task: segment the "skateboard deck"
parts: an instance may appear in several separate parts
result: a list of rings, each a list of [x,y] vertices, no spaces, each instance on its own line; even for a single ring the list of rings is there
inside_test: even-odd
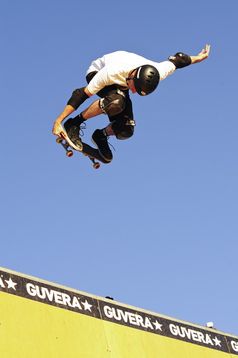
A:
[[[98,150],[98,149],[92,147],[86,143],[81,141],[82,145],[82,146],[81,150],[77,149],[70,143],[72,143],[69,139],[66,132],[65,131],[62,126],[62,130],[60,134],[57,138],[56,141],[57,143],[62,145],[66,152],[66,156],[68,157],[72,157],[75,151],[79,152],[88,157],[93,164],[93,168],[96,169],[100,168],[100,162],[107,164],[111,162],[106,161],[100,154]]]

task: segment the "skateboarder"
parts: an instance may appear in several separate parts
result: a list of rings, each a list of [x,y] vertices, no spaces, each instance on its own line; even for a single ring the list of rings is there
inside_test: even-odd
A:
[[[99,152],[106,161],[110,162],[112,159],[112,153],[108,144],[108,137],[114,135],[119,139],[125,139],[129,138],[133,135],[135,123],[133,112],[132,103],[129,95],[129,91],[144,96],[153,92],[157,87],[160,81],[175,72],[175,70],[203,61],[209,56],[210,49],[210,45],[206,45],[198,55],[192,56],[179,52],[162,62],[158,62],[152,61],[136,54],[124,51],[118,51],[104,55],[104,56],[93,61],[89,67],[86,74],[86,78],[88,85],[74,90],[63,111],[54,122],[53,135],[60,135],[62,128],[61,122],[71,114],[87,99],[96,93],[100,98],[92,103],[91,105],[74,118],[70,118],[65,122],[64,127],[71,142],[70,144],[77,150],[81,148],[81,142],[79,134],[81,124],[90,118],[94,117],[103,113],[107,114],[109,119],[110,123],[105,129],[96,129],[91,138],[98,148]]]

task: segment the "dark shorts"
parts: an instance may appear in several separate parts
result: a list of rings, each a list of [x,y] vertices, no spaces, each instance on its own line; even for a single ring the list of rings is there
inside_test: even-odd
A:
[[[118,139],[124,139],[128,138],[132,136],[134,132],[134,125],[136,124],[131,125],[130,122],[131,121],[133,122],[134,117],[133,114],[132,102],[129,96],[129,90],[122,90],[119,86],[115,85],[111,85],[105,87],[96,94],[101,98],[103,98],[116,91],[119,90],[123,92],[126,103],[125,104],[125,108],[123,111],[116,115],[112,116],[108,116],[109,120],[112,124],[112,127]],[[86,77],[87,83],[89,83],[96,74],[98,72],[95,72],[97,71],[89,73]]]

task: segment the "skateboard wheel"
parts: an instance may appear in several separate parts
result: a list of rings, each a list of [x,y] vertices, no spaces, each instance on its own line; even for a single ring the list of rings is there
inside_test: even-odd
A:
[[[70,150],[66,152],[67,157],[72,157],[73,156],[73,152],[74,151]]]
[[[93,168],[95,169],[99,169],[100,168],[100,164],[101,163],[97,162],[93,164]]]
[[[59,137],[56,139],[56,141],[59,145],[60,144],[62,143],[63,139]]]

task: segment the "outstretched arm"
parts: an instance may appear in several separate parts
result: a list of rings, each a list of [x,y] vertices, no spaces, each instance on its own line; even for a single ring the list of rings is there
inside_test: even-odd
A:
[[[210,51],[210,45],[207,44],[203,50],[197,55],[192,56],[181,52],[179,52],[174,55],[169,57],[169,61],[170,61],[175,65],[176,69],[182,68],[190,65],[196,63],[200,62],[208,58]]]

